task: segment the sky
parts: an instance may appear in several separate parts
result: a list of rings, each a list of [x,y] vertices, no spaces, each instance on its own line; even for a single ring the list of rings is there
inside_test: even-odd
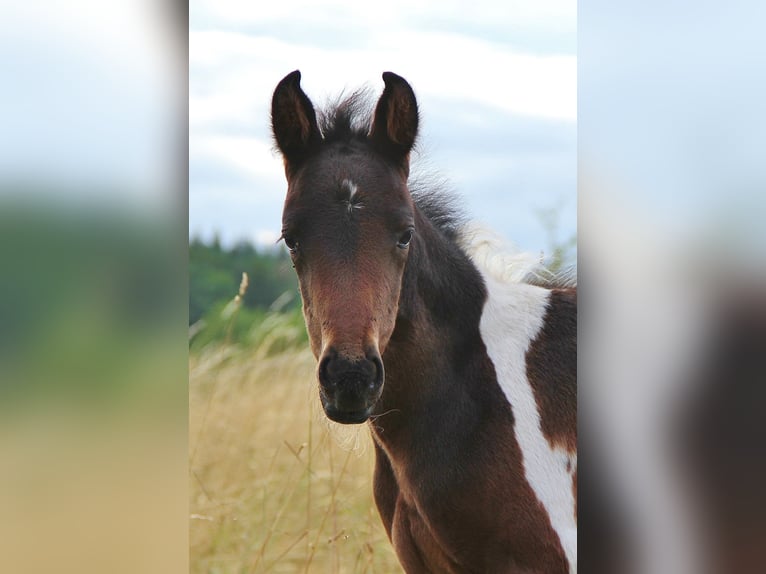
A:
[[[172,10],[154,0],[118,0],[104,4],[95,0],[74,0],[65,4],[51,0],[0,5],[0,73],[4,79],[0,120],[0,198],[15,193],[15,187],[45,189],[46,199],[84,204],[121,202],[148,211],[176,209],[176,194],[167,192],[179,184],[177,150],[180,121],[184,121],[185,86],[177,82],[178,72],[185,66],[186,55],[173,22]]]
[[[421,110],[421,129],[415,163],[449,180],[469,217],[483,223],[523,249],[548,252],[550,240],[539,211],[557,210],[556,240],[565,240],[576,234],[576,114],[577,108],[576,3],[559,1],[473,2],[469,11],[459,2],[389,2],[376,11],[361,3],[338,0],[320,3],[294,0],[267,3],[197,0],[190,4],[189,67],[189,125],[190,146],[189,235],[209,239],[217,234],[226,245],[242,240],[273,244],[280,230],[282,204],[286,187],[281,159],[273,148],[269,122],[270,95],[280,79],[296,68],[302,71],[302,86],[315,105],[366,84],[378,95],[382,90],[381,72],[390,70],[406,78],[415,90]]]

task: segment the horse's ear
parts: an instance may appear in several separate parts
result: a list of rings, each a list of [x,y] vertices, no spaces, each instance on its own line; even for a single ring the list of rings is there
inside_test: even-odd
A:
[[[271,114],[272,128],[277,145],[284,158],[286,171],[290,172],[299,166],[316,144],[321,140],[321,136],[312,102],[300,87],[301,71],[295,70],[280,81],[273,94]]]
[[[384,90],[377,104],[374,115],[372,127],[369,135],[374,145],[383,153],[402,163],[403,167],[408,171],[409,161],[409,154],[414,144],[417,132],[419,118],[417,102],[411,86],[401,77],[391,72],[386,72],[382,75],[385,85]]]

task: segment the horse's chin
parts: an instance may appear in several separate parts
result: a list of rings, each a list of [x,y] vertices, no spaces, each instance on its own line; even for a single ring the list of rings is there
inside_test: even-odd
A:
[[[361,410],[353,411],[344,411],[337,409],[333,404],[325,404],[323,406],[326,416],[333,421],[342,424],[362,424],[368,420],[372,412],[373,408],[372,406]]]

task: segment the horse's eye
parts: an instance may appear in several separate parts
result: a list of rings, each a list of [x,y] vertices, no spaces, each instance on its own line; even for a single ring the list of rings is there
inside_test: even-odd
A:
[[[407,248],[410,243],[413,236],[413,229],[408,229],[399,237],[397,245],[399,248],[403,249]]]
[[[297,240],[291,235],[284,234],[282,237],[286,246],[290,252],[295,252],[298,246]]]

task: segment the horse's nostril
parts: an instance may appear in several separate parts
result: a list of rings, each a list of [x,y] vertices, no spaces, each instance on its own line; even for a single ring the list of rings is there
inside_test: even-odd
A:
[[[337,355],[334,351],[329,351],[320,362],[318,369],[319,379],[322,384],[326,386],[331,385],[334,378],[330,372],[332,363],[335,359]]]
[[[373,382],[370,386],[376,385],[382,383],[384,376],[384,369],[382,360],[379,353],[376,349],[371,349],[366,354],[367,361],[371,363],[374,369]]]

